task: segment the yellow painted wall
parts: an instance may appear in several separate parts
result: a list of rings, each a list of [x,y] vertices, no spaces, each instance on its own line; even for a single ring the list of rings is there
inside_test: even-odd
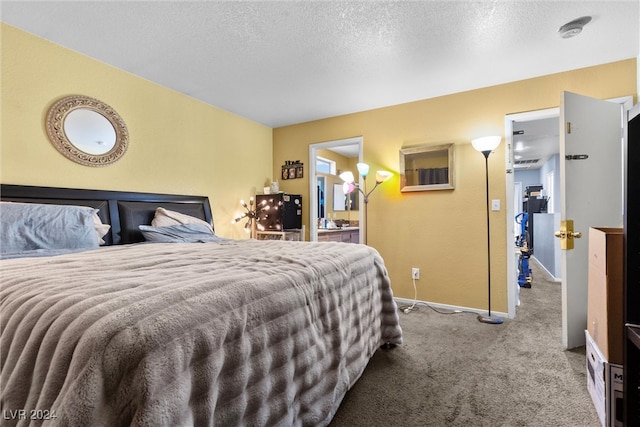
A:
[[[265,180],[272,178],[272,129],[196,100],[7,25],[1,23],[1,160],[0,179],[3,183],[202,195],[210,197],[217,234],[228,237],[246,238],[241,224],[231,226],[231,220],[240,209],[239,200],[262,190]],[[101,168],[83,166],[67,159],[56,150],[47,138],[45,120],[48,109],[58,99],[73,93],[93,97],[111,105],[126,122],[130,137],[129,149],[123,158],[114,164]]]
[[[563,90],[603,99],[636,94],[636,59],[624,61],[410,103],[274,129],[273,145],[274,170],[278,170],[284,159],[308,157],[308,144],[336,140],[362,135],[364,143],[364,160],[371,165],[371,170],[384,169],[397,172],[395,177],[381,186],[371,197],[369,205],[368,244],[379,250],[385,260],[396,296],[413,299],[414,293],[410,277],[411,266],[421,268],[421,278],[417,283],[418,299],[452,305],[482,309],[487,308],[486,257],[485,158],[471,147],[470,140],[474,137],[504,133],[504,120],[506,114],[557,107]],[[432,145],[452,142],[456,144],[455,191],[399,192],[399,149],[419,141]],[[501,199],[503,210],[491,213],[492,283],[492,309],[499,312],[507,312],[506,258],[513,248],[507,248],[505,202],[506,193],[505,162],[505,144],[503,137],[502,145],[489,157],[490,199]],[[308,196],[308,181],[304,179],[280,183],[283,190]],[[304,219],[308,223],[308,204],[305,204]]]

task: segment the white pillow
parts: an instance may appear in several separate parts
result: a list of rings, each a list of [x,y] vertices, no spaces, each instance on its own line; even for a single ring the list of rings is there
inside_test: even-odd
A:
[[[111,227],[110,225],[102,223],[100,218],[97,213],[93,214],[94,227],[96,232],[98,236],[100,246],[105,244],[105,242],[103,238],[109,231]]]
[[[185,224],[200,224],[204,225],[213,233],[212,225],[207,222],[198,218],[188,215],[158,207],[155,212],[154,218],[151,224],[154,227],[164,227]]]

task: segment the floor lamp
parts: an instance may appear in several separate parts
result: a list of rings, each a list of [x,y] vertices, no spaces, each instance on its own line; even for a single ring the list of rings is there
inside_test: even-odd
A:
[[[492,316],[491,313],[491,261],[490,238],[490,218],[489,195],[488,166],[488,158],[492,150],[493,150],[499,146],[501,140],[501,136],[488,136],[472,140],[472,147],[483,154],[485,158],[486,197],[487,229],[487,266],[488,274],[487,278],[488,296],[488,315],[486,316],[480,314],[477,318],[480,322],[492,324],[503,324],[503,318]]]
[[[370,194],[382,183],[391,177],[393,174],[387,171],[376,171],[376,184],[368,193],[366,189],[366,179],[369,172],[369,165],[364,163],[357,163],[358,174],[363,178],[363,185],[364,189],[360,188],[359,184],[355,182],[355,177],[351,171],[347,171],[340,174],[340,178],[344,181],[343,188],[344,193],[348,196],[353,190],[358,190],[363,195],[364,207],[364,224],[363,243],[367,245],[367,232],[368,224],[367,219],[368,203]]]

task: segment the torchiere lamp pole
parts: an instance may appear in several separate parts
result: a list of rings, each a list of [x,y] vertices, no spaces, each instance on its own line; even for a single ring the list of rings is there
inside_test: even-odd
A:
[[[501,140],[501,136],[488,136],[472,140],[472,144],[475,149],[483,154],[485,158],[486,197],[487,231],[487,266],[488,274],[487,278],[488,292],[488,315],[486,316],[480,314],[477,318],[480,322],[492,324],[503,324],[503,318],[492,316],[491,313],[491,261],[490,238],[490,218],[489,195],[488,166],[488,158],[492,150],[493,150],[499,146]]]
[[[393,174],[388,171],[376,171],[376,181],[375,185],[371,190],[367,192],[366,185],[366,178],[369,172],[369,165],[362,163],[358,163],[357,167],[359,174],[363,179],[363,183],[364,189],[360,188],[359,184],[355,182],[355,177],[351,171],[347,171],[340,174],[340,178],[344,181],[343,188],[345,194],[349,195],[352,191],[357,190],[363,195],[364,207],[364,239],[363,243],[367,245],[367,238],[368,220],[367,216],[369,197],[374,190],[382,183],[391,177]]]

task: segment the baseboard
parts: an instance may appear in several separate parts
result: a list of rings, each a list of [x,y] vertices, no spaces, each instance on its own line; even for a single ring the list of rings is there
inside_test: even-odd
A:
[[[481,309],[467,307],[444,304],[432,302],[427,301],[417,300],[417,304],[425,304],[434,308],[439,309],[450,311],[457,311],[469,313],[473,313],[481,315],[487,316],[489,311]],[[415,300],[398,297],[394,297],[394,299],[398,305],[412,305]],[[492,310],[490,315],[503,318],[508,318],[508,314],[503,312],[499,312]]]
[[[545,271],[547,275],[551,278],[552,281],[557,283],[561,283],[562,281],[561,279],[556,277],[548,271],[548,269],[534,256],[532,256],[531,259],[535,260],[535,261],[540,268]]]

